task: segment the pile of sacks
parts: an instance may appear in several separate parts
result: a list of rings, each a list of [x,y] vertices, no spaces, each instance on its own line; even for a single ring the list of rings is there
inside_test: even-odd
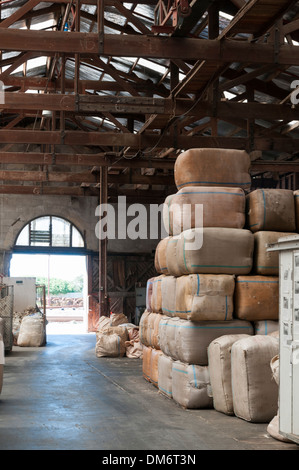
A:
[[[173,399],[184,408],[214,408],[226,414],[233,414],[250,422],[269,422],[277,413],[278,394],[277,385],[273,379],[270,365],[272,358],[279,353],[278,328],[279,300],[278,253],[267,253],[267,244],[275,242],[281,237],[295,233],[299,225],[297,217],[299,198],[292,191],[270,189],[256,190],[250,193],[250,157],[245,151],[216,149],[191,149],[181,154],[175,162],[175,180],[178,192],[166,199],[164,206],[164,224],[169,235],[158,244],[155,256],[155,267],[159,275],[147,281],[147,308],[140,320],[140,338],[143,345],[143,376],[157,387],[161,393]],[[202,235],[203,242],[200,249],[189,243]]]
[[[123,314],[116,314],[112,313],[109,318],[104,316],[100,317],[98,329],[96,333],[96,343],[95,352],[97,357],[121,357],[125,356],[129,358],[142,358],[142,346],[139,339],[139,327],[129,322],[127,317]]]

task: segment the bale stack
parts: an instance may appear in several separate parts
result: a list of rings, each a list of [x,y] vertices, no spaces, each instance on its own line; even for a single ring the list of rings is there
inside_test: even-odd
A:
[[[162,316],[159,320],[158,347],[160,351],[158,363],[158,387],[160,392],[173,399],[185,408],[208,408],[213,406],[209,375],[208,358],[207,350],[210,343],[215,339],[223,335],[255,334],[250,320],[233,318],[234,305],[235,275],[249,275],[252,268],[254,241],[253,233],[245,227],[245,192],[250,186],[250,157],[245,151],[214,149],[192,149],[180,154],[175,165],[175,179],[178,191],[166,199],[163,214],[165,227],[169,235],[157,245],[155,260],[155,266],[159,276],[149,280],[147,288],[147,309],[141,320],[141,330],[148,330],[147,323],[151,314]],[[153,345],[146,336],[144,346],[153,350]],[[150,363],[145,355],[147,372]],[[198,246],[197,241],[202,237],[202,245]]]
[[[246,224],[248,228],[254,234],[254,252],[252,273],[248,276],[240,276],[236,278],[235,301],[235,316],[254,322],[256,334],[268,334],[278,329],[279,307],[279,265],[278,252],[267,252],[267,244],[276,243],[279,238],[293,234],[296,230],[295,205],[294,196],[292,190],[276,189],[258,189],[246,195]]]

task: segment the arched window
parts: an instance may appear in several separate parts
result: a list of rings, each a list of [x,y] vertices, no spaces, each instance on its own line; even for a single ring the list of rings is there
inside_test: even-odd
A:
[[[76,227],[71,223],[65,219],[54,216],[44,216],[35,219],[30,222],[22,229],[17,238],[15,245],[17,247],[41,247],[64,248],[84,248],[84,241],[82,236]]]

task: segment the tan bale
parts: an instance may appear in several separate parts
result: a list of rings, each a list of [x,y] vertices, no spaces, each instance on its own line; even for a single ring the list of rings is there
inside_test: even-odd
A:
[[[239,276],[236,278],[235,291],[235,304],[234,317],[250,321],[265,320],[278,320],[279,312],[279,278],[276,276],[258,276],[251,275],[247,276]]]
[[[261,231],[254,233],[254,247],[253,268],[253,272],[262,275],[279,276],[279,255],[278,251],[267,251],[267,245],[276,243],[279,238],[295,235],[295,233],[271,231]]]
[[[251,163],[249,154],[244,150],[209,148],[197,148],[190,149],[182,153],[177,157],[174,168],[174,172],[175,182],[178,189],[191,186],[209,186],[240,187],[246,190],[250,188],[251,184],[251,178],[249,172]]]
[[[155,313],[162,313],[162,293],[161,288],[162,284],[162,280],[165,276],[166,275],[162,275],[155,277],[152,282],[153,284],[151,302],[152,311]]]
[[[213,320],[217,321],[232,320],[234,306],[233,297],[235,285],[234,276],[230,275],[190,274],[177,278],[176,291],[176,314],[178,317],[193,321],[200,321]]]
[[[169,208],[169,223],[172,234],[178,235],[183,231],[191,228],[214,227],[221,227],[242,229],[245,224],[245,192],[240,188],[204,187],[192,187],[180,189],[176,194],[172,196],[168,204]]]
[[[122,313],[112,313],[110,316],[110,326],[118,326],[123,324],[128,323],[128,319],[127,316]]]
[[[95,349],[97,357],[123,357],[126,352],[126,348],[125,344],[128,339],[128,332],[126,327],[121,325],[117,326],[112,326],[108,328],[103,331],[96,331],[96,347]]]
[[[277,339],[278,341],[279,339],[279,330],[275,330],[277,331],[274,331],[270,333],[268,333],[268,335],[273,337]]]
[[[213,407],[213,400],[210,394],[210,383],[209,370],[207,366],[202,366],[187,364],[178,361],[174,361],[172,369],[172,395],[174,400],[184,408],[189,409],[208,409]]]
[[[160,322],[165,318],[162,314],[150,313],[149,317],[148,318],[148,327],[147,331],[148,339],[148,345],[156,349],[160,349],[159,334],[159,326]]]
[[[161,393],[169,398],[172,398],[172,370],[173,360],[171,357],[167,356],[163,353],[159,356],[158,363],[158,386],[159,390]]]
[[[276,338],[269,336],[259,335],[255,335],[238,341],[233,344],[231,352],[232,370],[231,368],[232,378],[233,404],[235,415],[244,420],[254,422],[269,423],[277,413],[278,395],[277,385],[273,379],[270,364],[271,359],[279,353],[279,343]]]
[[[143,377],[148,381],[150,381],[151,369],[151,357],[152,349],[151,347],[143,346],[142,366]]]
[[[176,304],[176,288],[177,278],[169,275],[170,276],[165,276],[162,280],[161,286],[162,304],[162,310],[163,314],[170,316],[175,316]]]
[[[143,345],[148,347],[150,345],[149,340],[149,331],[148,333],[149,325],[149,317],[151,312],[150,312],[147,310],[145,310],[141,316],[139,323],[139,333],[140,341]]]
[[[45,345],[46,341],[46,331],[45,326],[44,319],[42,315],[34,314],[35,315],[30,315],[23,317],[20,327],[20,329],[17,341],[17,345],[21,347],[40,347]]]
[[[247,208],[247,223],[248,227],[252,232],[263,231],[274,231],[291,232],[296,231],[295,206],[293,191],[284,189],[257,189],[246,196]]]
[[[146,289],[146,307],[147,311],[152,312],[152,300],[153,284],[153,280],[155,279],[154,277],[149,279],[148,278]]]
[[[214,339],[227,334],[244,334],[253,335],[253,327],[251,323],[243,320],[236,320],[220,322],[210,321],[194,322],[177,318],[166,318],[160,322],[159,327],[160,349],[167,355],[176,360],[190,364],[201,365],[208,365],[208,357],[207,350],[209,345]]]
[[[110,321],[110,317],[105,316],[101,316],[99,319],[98,326],[97,330],[100,331],[104,331],[110,327],[111,326]]]
[[[259,321],[254,321],[254,330],[256,335],[260,334],[265,335],[270,335],[268,334],[274,335],[279,333],[279,322],[274,320],[257,320]]]
[[[164,274],[169,274],[167,265],[166,256],[166,250],[168,242],[171,238],[172,237],[166,237],[159,242],[156,248],[155,257],[157,257],[157,261],[159,268],[159,273]]]
[[[141,358],[142,356],[142,345],[140,341],[139,331],[139,327],[138,326],[134,327],[127,328],[128,332],[128,339],[125,343],[126,351],[126,357],[131,358]]]
[[[200,229],[193,229],[183,232],[178,241],[177,246],[177,257],[178,265],[182,275],[187,274],[248,274],[252,268],[252,263],[254,243],[254,239],[253,235],[249,230],[241,229],[217,228],[206,227],[202,229],[202,233]],[[203,241],[201,248],[197,248],[197,240],[200,241],[201,233]],[[191,243],[194,239],[196,243]]]
[[[179,358],[177,350],[176,337],[177,327],[184,321],[177,317],[172,318],[168,316],[164,315],[163,319],[159,322],[159,342],[160,348],[166,356],[168,356],[177,361]]]
[[[154,261],[154,265],[155,269],[158,274],[162,274],[162,272],[160,266],[158,256],[159,254],[156,248],[155,252]]]
[[[156,350],[158,349],[153,348],[151,352],[150,371],[150,380],[153,385],[158,388],[158,367],[159,357],[163,354],[161,350]]]
[[[173,236],[169,241],[167,245],[166,252],[166,261],[169,275],[171,275],[177,277],[181,275],[181,271],[178,264],[177,255],[177,244],[180,237],[181,236]]]
[[[224,335],[212,341],[208,348],[208,361],[213,399],[213,406],[218,411],[230,415],[234,415],[233,404],[233,400],[231,382],[231,347],[238,340],[249,337],[245,334],[238,335],[232,334],[234,335]]]
[[[281,434],[280,435],[279,428],[279,404],[277,414],[270,422],[267,427],[267,431],[270,435],[272,437],[280,441],[285,442],[292,443],[294,442],[290,440]],[[277,385],[279,386],[279,355],[277,355],[272,358],[270,362],[270,366],[272,371],[273,377]]]
[[[167,196],[164,202],[163,207],[162,217],[163,221],[164,228],[166,232],[169,236],[172,236],[173,234],[172,228],[170,220],[170,209],[172,198],[176,195],[174,194]]]

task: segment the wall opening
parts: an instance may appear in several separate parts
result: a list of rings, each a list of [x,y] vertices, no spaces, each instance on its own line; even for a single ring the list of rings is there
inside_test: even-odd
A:
[[[87,252],[83,235],[71,222],[63,218],[52,215],[45,215],[32,220],[22,228],[16,238],[10,265],[9,277],[14,278],[36,278],[36,284],[44,286],[44,298],[46,306],[47,325],[46,334],[55,334],[84,333],[88,331],[87,282]]]
[[[86,333],[88,328],[87,289],[87,275],[86,256],[80,255],[14,253],[11,260],[10,269],[10,278],[36,278],[36,285],[45,285],[45,291],[46,313],[47,322],[46,331],[47,335],[56,334],[81,334]]]

